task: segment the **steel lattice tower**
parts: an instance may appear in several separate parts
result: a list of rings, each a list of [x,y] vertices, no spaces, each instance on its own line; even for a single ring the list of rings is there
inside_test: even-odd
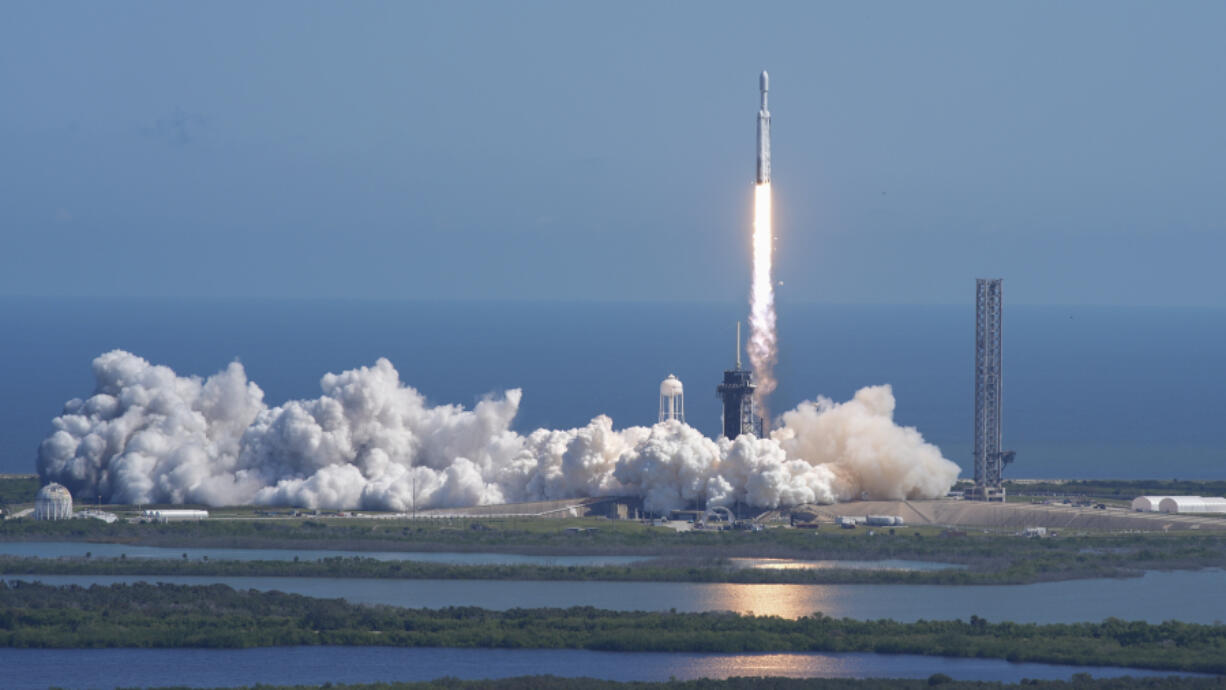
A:
[[[737,345],[736,368],[724,371],[723,382],[717,386],[717,395],[723,402],[723,417],[722,434],[729,439],[734,439],[744,433],[750,433],[761,439],[764,433],[763,424],[754,404],[754,393],[756,386],[752,379],[752,371],[742,368],[740,326],[738,321],[737,328]]]
[[[1001,450],[1002,432],[1001,416],[1002,392],[1002,281],[998,279],[977,279],[975,358],[974,465],[974,498],[982,500],[1003,500],[1002,465],[1006,460]]]

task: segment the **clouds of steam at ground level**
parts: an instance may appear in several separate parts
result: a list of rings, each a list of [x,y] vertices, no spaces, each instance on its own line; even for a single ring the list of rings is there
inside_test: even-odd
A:
[[[117,503],[171,503],[292,505],[310,508],[406,510],[607,495],[641,495],[648,509],[660,511],[692,504],[727,505],[737,502],[768,508],[811,502],[830,503],[866,496],[879,499],[940,497],[950,489],[960,470],[914,429],[893,423],[894,399],[889,385],[865,387],[844,404],[820,398],[784,413],[770,438],[708,439],[692,427],[676,421],[617,430],[603,414],[581,428],[518,433],[510,429],[523,397],[518,388],[484,398],[471,409],[453,405],[430,405],[417,390],[403,384],[391,362],[381,358],[371,366],[322,376],[320,397],[269,407],[238,361],[207,378],[187,377],[118,349],[97,357],[92,364],[97,386],[90,398],[70,400],[38,450],[38,471],[42,480],[62,483],[79,497]]]

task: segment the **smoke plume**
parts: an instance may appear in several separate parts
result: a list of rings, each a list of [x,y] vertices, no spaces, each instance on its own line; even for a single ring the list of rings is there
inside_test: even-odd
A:
[[[389,360],[321,378],[321,396],[267,407],[261,390],[236,361],[209,378],[185,377],[124,351],[111,351],[93,360],[97,387],[90,398],[70,400],[39,449],[38,470],[43,481],[58,481],[79,497],[118,503],[170,503],[294,505],[310,508],[406,510],[606,495],[642,496],[648,509],[663,510],[693,504],[727,505],[737,501],[765,508],[809,502],[829,503],[861,497],[899,499],[943,496],[960,471],[914,429],[893,423],[894,399],[889,385],[864,388],[845,404],[819,398],[782,415],[782,424],[768,440],[746,435],[714,441],[679,421],[616,430],[608,416],[597,416],[584,427],[565,430],[538,429],[524,436],[510,429],[522,398],[518,388],[487,397],[470,409],[452,405],[430,405],[417,390],[403,384]]]
[[[770,418],[765,399],[778,387],[772,371],[777,359],[776,317],[772,274],[773,246],[772,193],[770,182],[755,185],[754,213],[752,247],[752,267],[749,320],[750,324],[750,336],[748,351],[756,385],[755,402],[764,419]]]

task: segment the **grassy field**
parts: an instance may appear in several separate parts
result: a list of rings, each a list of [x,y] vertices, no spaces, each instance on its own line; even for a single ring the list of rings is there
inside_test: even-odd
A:
[[[14,506],[33,503],[36,494],[39,487],[38,475],[7,475],[0,475],[0,507],[7,506]]]
[[[470,566],[349,559],[247,562],[132,559],[0,559],[0,572],[11,574],[52,573],[158,575],[171,574],[490,579],[623,580],[827,583],[1015,584],[1077,578],[1132,576],[1148,570],[1226,567],[1226,535],[1198,532],[1076,535],[1037,539],[975,533],[950,538],[934,528],[903,528],[870,534],[865,530],[809,530],[778,528],[754,533],[739,531],[678,533],[633,522],[590,519],[550,520],[462,520],[448,523],[349,519],[305,520],[223,521],[169,524],[107,524],[88,520],[54,522],[10,521],[0,523],[0,540],[69,540],[158,545],[169,547],[194,546],[369,550],[504,552],[546,555],[585,554],[621,554],[654,557],[650,562],[613,567]],[[966,569],[930,571],[756,570],[728,568],[725,559],[736,557],[772,557],[811,560],[866,560],[901,559],[956,563]],[[567,533],[573,525],[597,532]]]
[[[942,570],[920,571],[844,569],[788,569],[738,568],[717,560],[672,559],[621,566],[484,565],[464,565],[338,557],[316,561],[257,561],[126,558],[24,558],[0,556],[0,576],[86,575],[137,576],[153,578],[163,576],[373,578],[384,579],[653,582],[712,582],[754,584],[918,584],[939,585],[1024,584],[1044,579],[1070,579],[1074,577],[1116,577],[1126,574],[1109,566],[1079,569],[1073,574],[1053,568],[1053,578],[1039,578],[1031,571],[1020,572],[1011,568],[1001,571]]]
[[[1033,480],[1004,482],[1007,494],[1022,496],[1082,496],[1101,500],[1110,499],[1124,503],[1143,495],[1186,495],[1219,496],[1226,495],[1226,481],[1222,480],[1078,480],[1044,481]]]
[[[1021,583],[1062,579],[1135,575],[1144,570],[1226,567],[1226,535],[1200,531],[1125,533],[1063,530],[1058,538],[1026,539],[1004,530],[951,532],[932,526],[842,530],[826,524],[820,529],[791,529],[781,525],[761,531],[679,531],[635,521],[594,518],[508,518],[390,519],[293,515],[290,509],[267,510],[247,506],[210,509],[211,519],[196,523],[151,524],[121,520],[111,525],[95,520],[43,521],[16,519],[0,521],[0,541],[71,541],[183,547],[495,552],[541,555],[644,555],[668,560],[625,568],[589,568],[573,570],[531,566],[520,569],[442,566],[353,563],[346,565],[272,563],[209,567],[246,568],[253,573],[345,576],[349,571],[364,577],[428,577],[562,579],[657,579],[668,580],[838,583],[854,577],[856,582],[958,584]],[[954,563],[966,566],[966,570],[923,573],[814,571],[732,572],[720,560],[735,557],[768,557],[819,560],[905,559]],[[171,569],[204,567],[188,563],[107,565],[103,562],[44,564],[17,560],[2,566],[15,574],[54,568],[56,572],[97,572],[121,567],[131,574],[169,574]],[[0,481],[15,496],[22,481],[28,491],[29,477]],[[122,506],[128,515],[136,515],[140,507]]]

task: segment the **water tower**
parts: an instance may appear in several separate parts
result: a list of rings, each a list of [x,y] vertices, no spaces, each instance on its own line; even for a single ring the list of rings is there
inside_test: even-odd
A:
[[[664,422],[670,420],[675,420],[685,423],[683,385],[672,373],[660,383],[659,415],[658,422]]]

